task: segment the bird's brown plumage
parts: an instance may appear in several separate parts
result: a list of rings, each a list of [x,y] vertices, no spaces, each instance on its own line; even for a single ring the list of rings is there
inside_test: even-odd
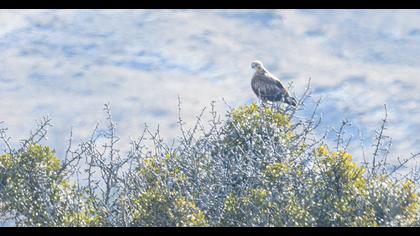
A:
[[[252,63],[252,67],[257,70],[251,80],[251,86],[253,90],[257,97],[264,101],[269,101],[276,102],[280,101],[288,104],[293,106],[297,105],[296,99],[290,96],[285,88],[278,79],[268,72],[263,66],[261,62],[256,61]]]

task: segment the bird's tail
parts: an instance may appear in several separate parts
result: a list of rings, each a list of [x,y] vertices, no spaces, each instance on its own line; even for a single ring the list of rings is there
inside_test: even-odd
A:
[[[290,96],[287,96],[285,100],[285,103],[289,104],[287,105],[296,106],[297,104],[297,102],[295,98]]]

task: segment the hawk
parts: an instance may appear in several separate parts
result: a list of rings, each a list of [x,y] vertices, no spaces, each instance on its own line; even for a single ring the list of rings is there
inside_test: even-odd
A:
[[[280,101],[292,106],[296,106],[297,102],[295,98],[289,95],[286,89],[281,83],[279,79],[274,76],[263,66],[262,62],[258,61],[254,61],[251,63],[251,67],[256,70],[256,71],[251,81],[251,86],[254,92],[257,96],[260,99],[264,102],[268,101],[275,102]]]

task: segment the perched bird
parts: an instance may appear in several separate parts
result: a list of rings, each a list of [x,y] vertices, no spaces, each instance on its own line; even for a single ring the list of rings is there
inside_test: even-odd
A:
[[[296,106],[297,102],[295,98],[289,95],[286,89],[281,83],[279,79],[274,76],[263,66],[262,62],[258,61],[254,61],[251,63],[251,67],[256,70],[256,71],[251,81],[251,85],[254,92],[257,96],[259,98],[264,102],[268,101],[275,102],[280,101],[292,106]]]

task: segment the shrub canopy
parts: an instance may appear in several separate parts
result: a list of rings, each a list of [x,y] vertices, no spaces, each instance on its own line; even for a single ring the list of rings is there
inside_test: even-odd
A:
[[[312,131],[316,126],[313,121],[299,121],[294,118],[293,112],[272,107],[253,104],[230,110],[224,121],[217,120],[215,114],[210,122],[210,128],[197,138],[193,130],[182,132],[176,145],[169,147],[163,143],[157,133],[148,132],[155,146],[148,150],[143,143],[143,137],[131,144],[131,151],[123,157],[115,146],[118,141],[114,134],[115,126],[108,111],[109,131],[101,134],[109,141],[102,150],[95,138],[83,142],[61,161],[51,148],[42,146],[32,139],[18,149],[12,149],[0,156],[0,218],[20,226],[414,226],[419,225],[419,202],[415,183],[408,178],[398,179],[386,171],[371,171],[371,166],[355,163],[351,154],[342,147],[332,148],[325,144],[322,138],[316,138]]]

